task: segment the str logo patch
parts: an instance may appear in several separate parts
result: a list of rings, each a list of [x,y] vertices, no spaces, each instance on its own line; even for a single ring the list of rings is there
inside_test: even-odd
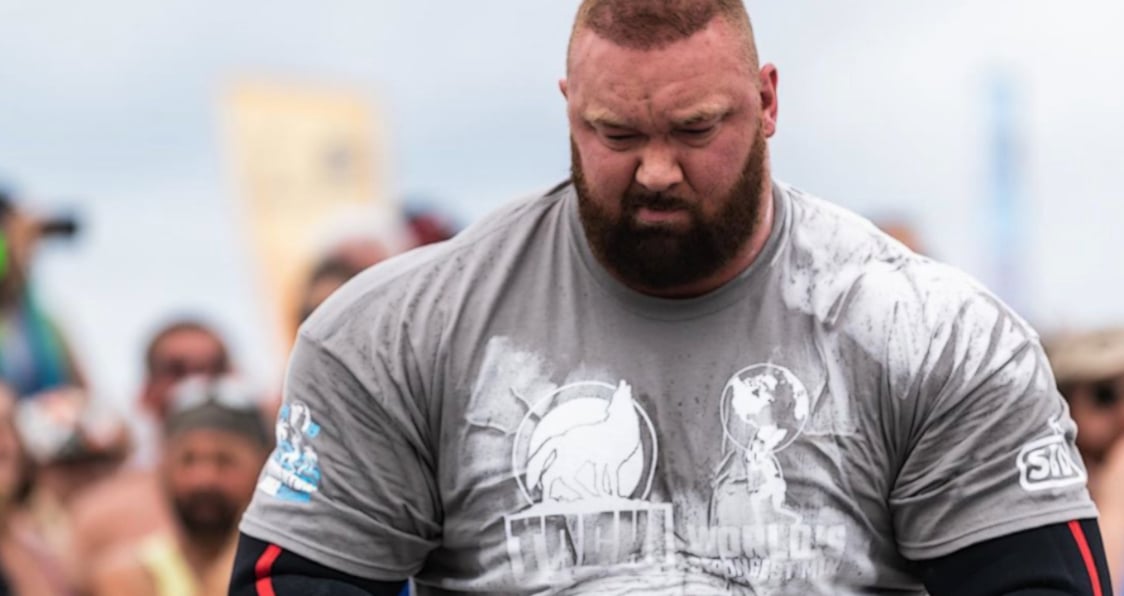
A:
[[[1084,468],[1074,459],[1073,450],[1060,425],[1056,421],[1051,423],[1054,432],[1050,435],[1027,443],[1018,454],[1017,465],[1020,472],[1019,482],[1024,490],[1031,492],[1084,484],[1087,478]]]

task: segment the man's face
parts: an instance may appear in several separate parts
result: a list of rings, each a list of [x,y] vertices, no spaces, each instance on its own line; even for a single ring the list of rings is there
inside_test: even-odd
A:
[[[164,467],[165,482],[176,516],[188,537],[207,544],[220,544],[232,536],[243,512],[252,498],[259,472],[266,459],[265,449],[246,437],[224,431],[199,429],[182,432],[168,441]]]
[[[594,251],[617,275],[636,286],[657,290],[679,287],[708,277],[734,260],[756,229],[768,173],[766,138],[774,134],[776,110],[776,72],[772,65],[754,73],[745,56],[744,38],[720,18],[701,32],[667,47],[645,51],[624,48],[587,31],[578,33],[573,44],[569,79],[562,84],[568,103],[573,155],[572,168],[586,234]]]
[[[155,351],[148,377],[144,400],[147,406],[162,417],[166,411],[170,400],[171,389],[180,381],[190,376],[202,376],[210,378],[229,372],[229,364],[223,347],[219,340],[211,334],[198,330],[182,330],[171,334],[161,340]]]

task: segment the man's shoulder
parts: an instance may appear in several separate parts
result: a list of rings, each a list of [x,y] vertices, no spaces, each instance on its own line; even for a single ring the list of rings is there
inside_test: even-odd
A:
[[[902,333],[926,340],[974,329],[990,328],[1002,319],[1028,335],[1034,335],[1030,328],[991,292],[965,271],[914,252],[857,214],[796,189],[788,188],[792,199],[793,223],[790,285],[800,286],[788,289],[789,300],[800,302],[799,307],[847,333],[862,336],[873,334],[881,341]]]
[[[480,283],[483,277],[504,274],[504,268],[495,266],[501,260],[525,249],[538,226],[544,218],[556,213],[569,184],[562,183],[545,192],[540,192],[514,200],[473,224],[449,240],[411,250],[380,263],[364,271],[348,282],[324,302],[302,327],[301,334],[315,338],[330,335],[358,320],[370,321],[376,318],[396,315],[406,310],[414,311],[420,308],[431,308],[459,298],[465,283]]]

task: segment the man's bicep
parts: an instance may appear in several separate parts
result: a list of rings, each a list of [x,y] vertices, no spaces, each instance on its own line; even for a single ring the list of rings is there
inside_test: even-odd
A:
[[[968,301],[954,319],[941,326],[922,367],[917,372],[917,393],[906,398],[917,402],[913,422],[899,425],[909,433],[903,447],[904,459],[894,481],[890,501],[899,549],[906,558],[926,559],[945,555],[971,545],[1028,528],[1097,515],[1085,487],[1085,473],[1074,444],[1075,427],[1056,388],[1047,361],[1034,333],[995,299],[982,294]]]
[[[1095,518],[1048,525],[996,538],[967,547],[949,555],[915,563],[915,570],[932,596],[981,596],[1004,595],[1027,596],[1111,596],[1112,591],[1098,528]]]
[[[414,574],[440,538],[440,524],[432,459],[424,447],[423,424],[409,402],[415,397],[393,392],[401,383],[389,370],[395,363],[374,357],[362,370],[347,365],[320,344],[303,336],[295,347],[286,378],[285,397],[277,422],[277,445],[260,478],[258,490],[241,526],[243,530],[301,555],[358,576],[400,579]]]

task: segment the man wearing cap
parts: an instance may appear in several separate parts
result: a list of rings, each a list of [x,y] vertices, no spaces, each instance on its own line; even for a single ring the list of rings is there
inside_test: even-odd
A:
[[[1100,511],[1104,544],[1111,575],[1119,580],[1124,572],[1124,440],[1124,328],[1109,328],[1060,335],[1047,342],[1046,346],[1058,385],[1070,408],[1070,413],[1079,428],[1076,442],[1088,471],[1090,491]]]
[[[1046,346],[1058,385],[1069,405],[1071,414],[1079,429],[1077,444],[1090,475],[1090,486],[1095,492],[1098,474],[1112,447],[1124,433],[1124,329],[1103,329],[1089,332],[1067,334],[1052,339]]]
[[[232,563],[237,524],[252,495],[256,479],[271,446],[271,440],[256,397],[230,376],[214,380],[199,378],[187,379],[176,388],[164,429],[164,448],[160,476],[176,523],[173,533],[156,536],[107,560],[93,575],[93,595],[98,596],[206,596],[225,593]]]

